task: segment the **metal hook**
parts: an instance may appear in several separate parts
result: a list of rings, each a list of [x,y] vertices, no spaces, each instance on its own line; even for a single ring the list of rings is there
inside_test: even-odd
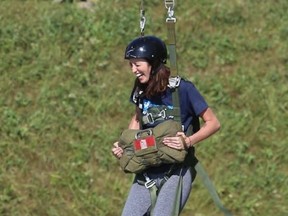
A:
[[[167,10],[168,17],[166,18],[166,22],[169,21],[171,21],[176,22],[176,18],[174,17],[174,13],[175,1],[173,0],[164,0],[165,6]]]
[[[165,5],[166,9],[170,9],[169,8],[173,10],[176,4],[176,0],[164,0]]]
[[[141,0],[140,11],[140,30],[141,36],[144,36],[144,32],[146,21],[145,13],[144,4],[144,0]]]

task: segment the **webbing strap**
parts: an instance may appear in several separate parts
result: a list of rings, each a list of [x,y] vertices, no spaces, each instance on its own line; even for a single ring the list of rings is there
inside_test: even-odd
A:
[[[195,168],[197,172],[200,176],[202,180],[204,185],[210,194],[216,206],[222,211],[225,216],[232,216],[231,212],[227,209],[223,205],[213,184],[204,168],[199,161],[198,162],[195,167]],[[174,88],[172,93],[173,111],[174,120],[181,122],[180,102],[179,101],[179,88],[177,87],[178,88]],[[177,199],[178,210],[180,207],[180,196],[178,201]],[[180,193],[181,196],[182,189],[182,187],[180,191],[178,189],[177,193]]]
[[[167,28],[167,33],[168,35],[167,46],[169,54],[170,66],[171,74],[178,75],[177,59],[176,48],[176,42],[175,25],[176,19],[168,19],[166,20]]]
[[[150,215],[153,216],[153,215],[154,211],[153,213],[156,204],[157,198],[157,192],[158,190],[156,185],[153,185],[153,186],[149,188],[151,202],[150,211]]]
[[[173,0],[164,0],[164,3],[167,10],[167,16],[166,20],[168,37],[167,46],[169,54],[171,75],[172,74],[175,73],[175,75],[178,75],[177,61],[176,48],[176,38],[175,27],[176,19],[174,15],[174,9],[176,2]]]
[[[182,170],[181,168],[181,173],[180,171],[177,187],[177,191],[174,202],[173,211],[171,216],[178,216],[180,211],[181,201],[182,187],[183,189],[183,181]]]
[[[147,173],[143,173],[143,177],[145,178],[145,182],[143,182],[144,186],[148,189],[150,194],[151,204],[149,208],[150,215],[153,215],[154,208],[157,200],[157,193],[158,189],[156,185],[156,181],[154,179],[150,179]],[[140,183],[141,183],[141,181],[137,182]]]
[[[181,113],[180,109],[179,94],[179,88],[177,87],[178,88],[174,88],[172,92],[172,96],[173,110],[170,112],[173,112],[174,120],[180,122],[181,124]]]
[[[204,168],[199,161],[198,162],[195,167],[195,169],[200,176],[202,180],[204,185],[210,194],[216,206],[222,211],[225,216],[232,216],[232,214],[229,210],[225,208],[221,201],[215,188],[207,173]]]

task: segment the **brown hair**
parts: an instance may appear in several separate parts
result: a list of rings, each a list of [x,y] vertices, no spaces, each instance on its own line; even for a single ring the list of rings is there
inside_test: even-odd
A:
[[[151,75],[149,81],[147,84],[141,84],[138,79],[136,79],[134,85],[134,89],[136,89],[144,91],[144,95],[148,98],[150,98],[165,91],[166,90],[169,83],[170,69],[166,66],[163,64],[161,64],[153,74],[153,70],[151,73]]]

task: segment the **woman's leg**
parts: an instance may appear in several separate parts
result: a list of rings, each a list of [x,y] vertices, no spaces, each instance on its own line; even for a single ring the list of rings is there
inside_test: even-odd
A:
[[[144,185],[141,185],[134,181],[130,189],[130,191],[124,207],[122,212],[122,216],[141,216],[145,215],[147,211],[151,204],[150,194],[148,189],[146,189]]]
[[[154,215],[161,216],[169,216],[173,210],[177,189],[179,178],[179,174],[182,173],[183,179],[182,189],[181,200],[181,204],[180,209],[182,210],[188,199],[192,188],[192,183],[195,177],[196,173],[190,170],[191,168],[186,167],[181,171],[181,168],[174,173],[164,184],[160,190],[154,210]]]

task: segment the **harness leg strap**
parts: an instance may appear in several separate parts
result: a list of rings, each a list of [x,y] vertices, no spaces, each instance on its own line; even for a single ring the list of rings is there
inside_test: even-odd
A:
[[[153,215],[153,211],[156,203],[157,197],[157,195],[158,189],[156,185],[156,181],[155,180],[151,180],[147,174],[145,173],[143,173],[143,177],[144,176],[146,181],[144,185],[145,185],[145,187],[149,190],[150,194],[151,203],[150,210],[150,214],[151,216]]]
[[[171,177],[172,173],[175,168],[173,165],[172,167],[165,175],[160,184],[159,188],[157,188],[155,180],[151,180],[146,173],[143,173],[143,177],[144,176],[146,181],[145,184],[144,184],[147,189],[149,189],[151,201],[151,205],[149,210],[150,216],[154,216],[154,213],[153,213],[156,203],[158,194],[160,190],[166,181]],[[183,185],[183,179],[182,172],[183,168],[181,168],[181,170],[179,174],[179,177],[177,185],[176,192],[174,199],[173,211],[172,212],[171,216],[178,216],[180,211],[181,201],[181,197]]]

